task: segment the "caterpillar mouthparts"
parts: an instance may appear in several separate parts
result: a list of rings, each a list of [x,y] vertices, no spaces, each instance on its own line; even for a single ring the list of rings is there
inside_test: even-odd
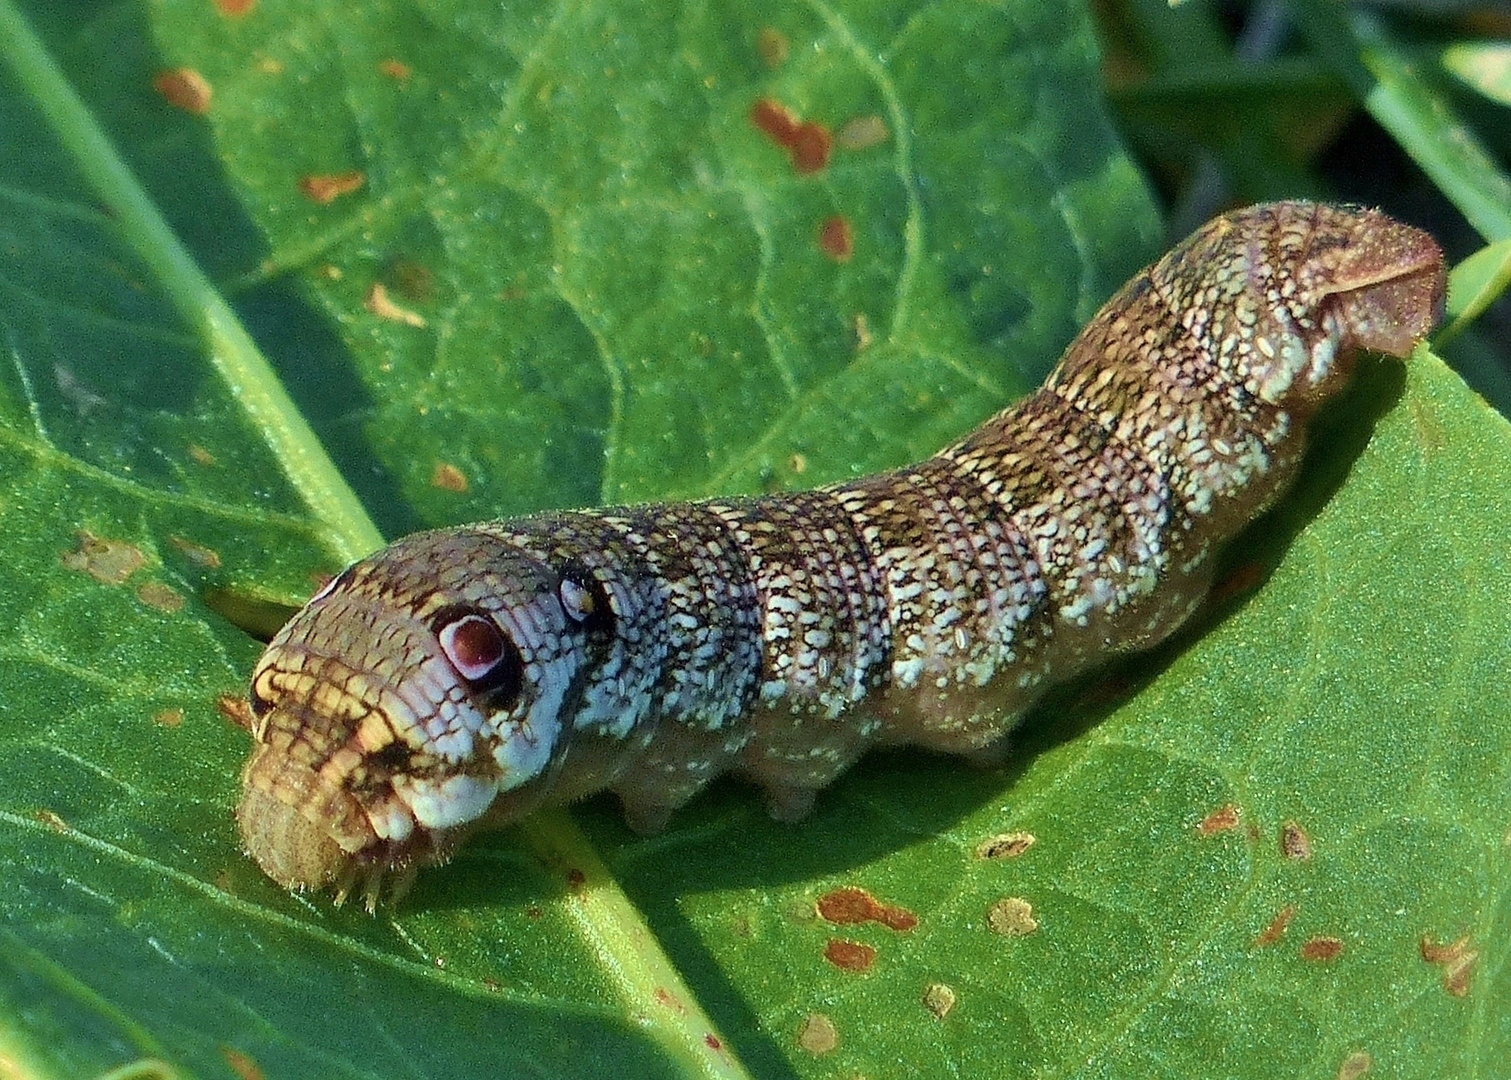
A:
[[[1045,690],[1114,654],[1152,647],[1181,625],[1209,590],[1213,550],[1269,506],[1289,486],[1303,453],[1306,419],[1345,384],[1361,350],[1404,357],[1442,316],[1444,257],[1432,237],[1373,210],[1284,201],[1218,216],[1128,283],[1079,334],[1043,386],[924,463],[799,494],[547,514],[414,534],[351,566],[319,593],[273,638],[251,677],[253,747],[237,815],[246,849],[272,879],[289,888],[363,887],[371,907],[387,875],[445,859],[468,833],[610,788],[635,828],[651,831],[718,774],[735,770],[762,786],[777,817],[801,818],[818,792],[873,745],[915,745],[973,756],[1001,752],[1010,729]]]

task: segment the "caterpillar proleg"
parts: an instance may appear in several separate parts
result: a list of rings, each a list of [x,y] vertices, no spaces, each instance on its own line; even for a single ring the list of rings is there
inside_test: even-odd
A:
[[[1346,383],[1361,350],[1405,356],[1440,318],[1444,293],[1443,255],[1430,236],[1371,210],[1286,201],[1217,217],[1117,292],[1073,342],[1043,386],[928,460],[900,470],[795,494],[556,513],[415,534],[347,568],[273,638],[251,678],[253,748],[237,815],[247,851],[284,887],[366,886],[371,900],[385,874],[445,859],[467,833],[609,788],[635,828],[653,829],[717,775],[735,770],[762,786],[777,817],[801,818],[819,791],[874,745],[913,745],[970,755],[992,754],[1042,692],[1115,654],[1154,646],[1181,625],[1208,592],[1214,549],[1270,505],[1290,484],[1303,453],[1307,418]]]

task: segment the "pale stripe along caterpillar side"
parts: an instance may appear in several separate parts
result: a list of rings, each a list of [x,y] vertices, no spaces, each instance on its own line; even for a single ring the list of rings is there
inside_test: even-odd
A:
[[[1360,350],[1405,356],[1442,314],[1443,256],[1431,237],[1374,211],[1291,202],[1251,208],[1215,219],[1125,286],[1077,337],[1043,387],[930,459],[906,469],[793,495],[558,513],[416,534],[348,568],[275,635],[252,678],[253,739],[238,816],[247,851],[283,886],[347,888],[364,878],[371,903],[386,873],[444,859],[466,833],[607,788],[617,793],[633,826],[652,830],[715,776],[734,769],[763,787],[778,817],[800,818],[818,792],[871,746],[911,744],[966,754],[992,753],[1042,691],[1115,653],[1150,647],[1180,626],[1208,591],[1213,551],[1286,489],[1302,456],[1305,420],[1346,382]]]

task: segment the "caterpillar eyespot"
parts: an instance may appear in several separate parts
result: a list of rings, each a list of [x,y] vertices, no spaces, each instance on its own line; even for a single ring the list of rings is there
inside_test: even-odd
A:
[[[611,636],[614,630],[615,618],[611,602],[602,585],[589,569],[575,562],[564,567],[559,571],[560,583],[558,594],[566,615],[586,632],[600,636]]]
[[[607,788],[617,793],[632,824],[653,829],[717,775],[735,770],[764,788],[777,816],[801,817],[817,793],[872,745],[915,745],[976,756],[994,752],[1042,692],[1117,653],[1150,647],[1178,628],[1209,591],[1213,552],[1286,490],[1302,457],[1307,419],[1345,384],[1362,350],[1404,357],[1441,317],[1445,284],[1442,254],[1430,236],[1370,210],[1290,202],[1250,208],[1215,219],[1127,284],[1085,327],[1041,388],[930,459],[906,469],[791,495],[560,513],[415,534],[352,566],[274,636],[252,676],[258,719],[237,815],[248,853],[284,887],[347,886],[362,878],[371,903],[387,875],[444,859],[469,832]]]
[[[565,612],[576,622],[585,623],[594,615],[595,603],[592,595],[580,582],[564,577],[560,589],[560,596]]]
[[[432,618],[437,643],[458,674],[477,692],[492,690],[518,683],[518,652],[488,616],[467,607],[447,607]]]

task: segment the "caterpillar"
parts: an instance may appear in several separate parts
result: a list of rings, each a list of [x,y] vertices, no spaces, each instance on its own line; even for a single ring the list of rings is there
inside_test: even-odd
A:
[[[272,879],[288,888],[364,887],[371,906],[385,879],[447,858],[467,834],[609,788],[634,828],[652,831],[717,775],[734,770],[763,788],[775,817],[800,819],[825,786],[873,745],[913,745],[975,757],[1001,754],[1009,731],[1044,691],[1115,654],[1152,647],[1179,627],[1209,591],[1214,549],[1271,505],[1292,481],[1304,449],[1306,420],[1345,384],[1361,350],[1404,357],[1442,316],[1444,259],[1432,237],[1373,210],[1282,201],[1218,216],[1122,288],[1077,336],[1042,387],[931,458],[908,468],[794,494],[555,513],[418,533],[346,568],[274,636],[251,676],[249,727],[254,741],[236,814],[246,850]]]

